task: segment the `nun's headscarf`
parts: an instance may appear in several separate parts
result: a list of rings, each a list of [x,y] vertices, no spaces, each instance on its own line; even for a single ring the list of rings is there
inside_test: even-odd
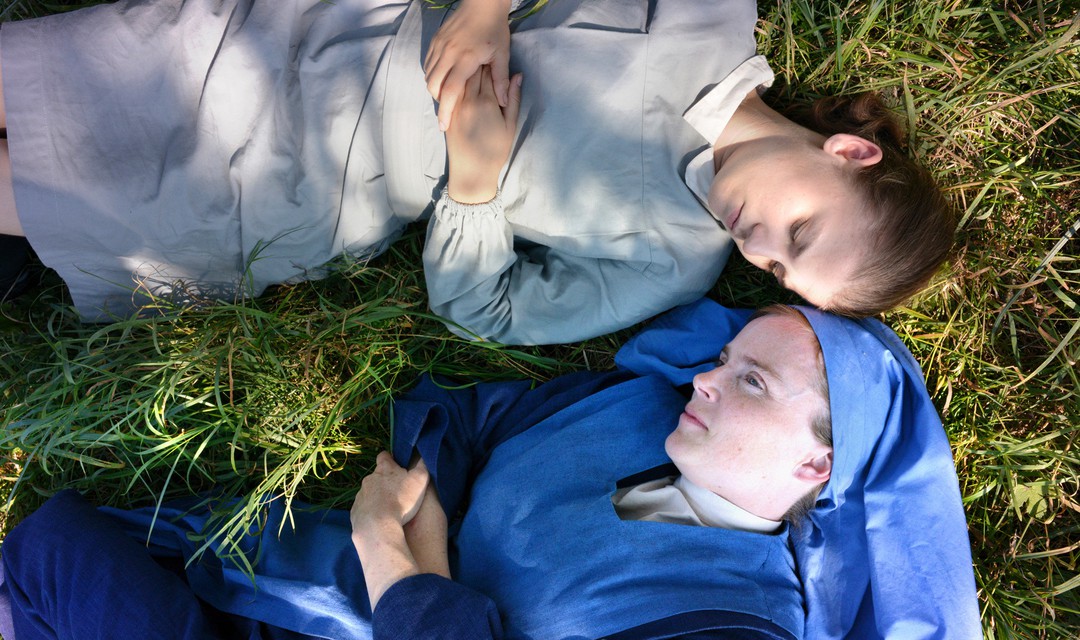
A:
[[[834,453],[832,474],[806,524],[793,533],[797,562],[806,595],[806,638],[980,638],[981,632],[967,529],[950,446],[915,360],[893,332],[875,319],[851,320],[799,306],[813,328],[822,347],[830,392]],[[687,384],[699,372],[712,368],[723,346],[746,324],[751,311],[725,309],[709,299],[668,312],[622,348],[615,359],[620,366],[642,374],[660,374],[678,385]]]

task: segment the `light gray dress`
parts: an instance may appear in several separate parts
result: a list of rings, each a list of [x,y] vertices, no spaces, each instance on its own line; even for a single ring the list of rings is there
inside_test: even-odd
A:
[[[124,2],[3,26],[0,46],[17,208],[28,237],[44,262],[61,273],[83,318],[93,320],[130,312],[148,292],[182,300],[260,293],[267,285],[321,276],[324,263],[345,251],[362,257],[382,252],[406,224],[430,213],[444,183],[445,147],[423,79],[422,56],[446,12],[422,8],[420,1],[350,0],[158,0]],[[682,180],[687,163],[711,143],[681,117],[697,99],[754,53],[755,4],[738,0],[552,0],[546,8],[514,25],[511,67],[525,75],[519,132],[502,185],[504,209],[442,207],[431,228],[424,261],[433,309],[484,337],[512,343],[564,342],[606,333],[702,295],[717,278],[732,245]]]

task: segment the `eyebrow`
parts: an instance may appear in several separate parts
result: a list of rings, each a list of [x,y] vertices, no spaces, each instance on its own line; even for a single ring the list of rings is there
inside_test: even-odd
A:
[[[784,379],[779,372],[768,365],[751,356],[745,355],[741,357],[747,364],[756,369],[760,369],[761,371],[765,371],[766,375],[783,383]],[[716,359],[718,360],[722,357],[727,356],[730,360],[731,356],[731,352],[728,348],[728,344],[724,344],[724,349],[720,349],[720,354]]]
[[[783,379],[775,369],[749,356],[744,356],[743,358],[750,366],[763,372],[768,376],[782,383]]]

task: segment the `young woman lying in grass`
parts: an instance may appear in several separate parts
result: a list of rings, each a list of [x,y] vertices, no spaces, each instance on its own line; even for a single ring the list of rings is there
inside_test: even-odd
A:
[[[932,179],[902,153],[894,121],[872,96],[817,104],[805,127],[769,108],[758,95],[774,78],[754,44],[755,4],[746,0],[559,1],[515,22],[511,37],[508,1],[462,0],[453,10],[379,0],[195,1],[121,3],[4,25],[0,54],[9,163],[0,161],[0,232],[26,235],[43,262],[61,273],[86,320],[127,313],[154,295],[182,301],[260,293],[268,285],[319,276],[336,255],[377,256],[411,222],[431,214],[424,262],[431,307],[470,334],[509,343],[564,343],[610,332],[702,295],[715,282],[733,246],[814,305],[848,314],[869,315],[894,306],[924,285],[948,252],[954,223]]]

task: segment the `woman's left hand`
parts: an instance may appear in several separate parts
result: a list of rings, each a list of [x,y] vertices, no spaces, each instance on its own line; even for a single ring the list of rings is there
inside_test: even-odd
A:
[[[510,37],[508,17],[510,0],[460,0],[434,36],[425,59],[424,68],[429,93],[439,102],[438,117],[441,131],[447,131],[451,125],[455,110],[469,78],[476,74],[483,65],[491,66],[494,88],[500,106],[508,107]]]

